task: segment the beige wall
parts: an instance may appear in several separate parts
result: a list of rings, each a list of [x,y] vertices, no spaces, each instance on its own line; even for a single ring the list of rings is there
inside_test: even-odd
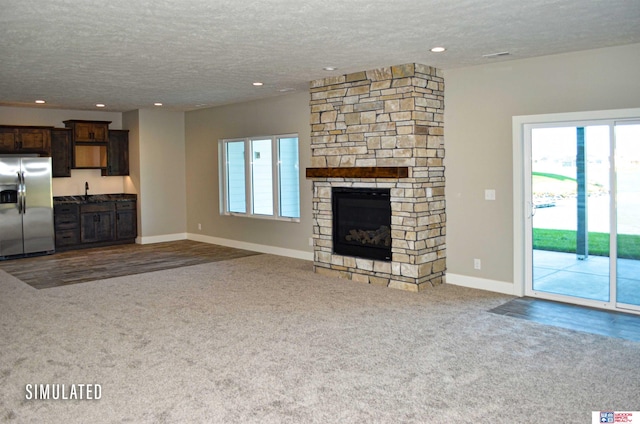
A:
[[[187,229],[192,238],[269,251],[285,249],[294,255],[311,257],[312,249],[307,242],[312,233],[311,218],[311,184],[305,177],[305,169],[310,166],[310,157],[309,94],[305,92],[282,96],[270,99],[201,110],[186,113],[187,201]],[[218,139],[289,133],[298,133],[300,147],[301,219],[298,223],[220,215],[218,165]],[[202,225],[202,230],[198,230],[198,224]],[[270,246],[274,249],[263,249]]]
[[[97,111],[84,111],[55,109],[39,107],[6,107],[0,106],[0,125],[27,125],[64,127],[63,121],[73,119],[111,121],[109,128],[114,129],[122,129],[122,114],[113,112]],[[134,193],[126,189],[128,177],[102,177],[100,170],[73,169],[70,177],[62,178],[53,178],[53,196],[73,195],[84,194],[85,181],[89,183],[89,194],[123,193],[121,192]]]
[[[640,107],[640,44],[498,63],[460,69],[453,69],[445,71],[445,120],[447,235],[448,282],[467,282],[464,277],[477,277],[486,283],[497,282],[513,283],[513,249],[512,116]],[[496,201],[484,201],[484,189],[496,189]],[[473,270],[473,258],[482,259],[482,270]]]
[[[141,236],[144,225],[142,218],[141,208],[143,195],[140,190],[140,148],[139,125],[139,110],[133,110],[122,114],[123,128],[129,130],[129,168],[130,174],[125,187],[128,193],[135,193],[138,195],[137,204],[137,230],[138,236],[136,240],[137,244],[141,242]]]
[[[142,243],[166,241],[186,238],[185,150],[184,113],[161,110],[147,110],[143,109],[124,113],[123,120],[126,128],[130,130],[130,168],[131,178],[130,183],[138,194],[138,207],[139,221],[138,235]]]

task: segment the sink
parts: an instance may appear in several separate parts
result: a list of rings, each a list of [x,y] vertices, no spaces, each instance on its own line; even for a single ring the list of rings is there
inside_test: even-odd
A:
[[[82,196],[84,200],[85,200],[91,203],[92,202],[99,202],[108,201],[109,199],[110,198],[106,195],[90,195],[85,198]]]

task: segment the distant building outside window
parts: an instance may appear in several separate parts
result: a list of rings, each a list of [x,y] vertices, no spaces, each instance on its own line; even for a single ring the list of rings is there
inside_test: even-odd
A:
[[[219,145],[220,153],[221,213],[227,215],[237,215],[293,221],[299,221],[300,211],[298,142],[297,134],[220,140]]]

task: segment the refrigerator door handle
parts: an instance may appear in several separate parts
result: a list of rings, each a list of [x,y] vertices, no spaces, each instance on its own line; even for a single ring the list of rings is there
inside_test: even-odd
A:
[[[26,214],[26,210],[27,208],[26,204],[27,194],[27,188],[24,175],[24,171],[22,172],[23,190],[23,214]]]
[[[25,182],[24,173],[25,172],[22,171],[18,172],[19,186],[19,213],[24,214],[26,213],[26,186]]]

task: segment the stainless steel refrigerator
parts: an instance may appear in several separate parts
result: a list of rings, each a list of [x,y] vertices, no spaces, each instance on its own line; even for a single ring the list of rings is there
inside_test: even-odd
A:
[[[55,249],[53,217],[52,180],[51,171],[51,157],[41,157],[0,156],[0,260],[40,253],[52,253]]]

